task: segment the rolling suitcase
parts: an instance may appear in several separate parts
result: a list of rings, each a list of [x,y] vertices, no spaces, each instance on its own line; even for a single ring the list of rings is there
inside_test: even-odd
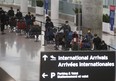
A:
[[[18,21],[17,24],[18,29],[26,29],[26,25],[25,21]]]

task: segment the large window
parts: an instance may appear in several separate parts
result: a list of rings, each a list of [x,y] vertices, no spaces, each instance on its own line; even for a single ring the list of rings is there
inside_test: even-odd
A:
[[[112,5],[116,5],[116,0],[103,0],[103,5],[106,6]]]
[[[28,0],[28,2],[29,6],[34,7],[36,6],[36,0]]]
[[[59,9],[61,13],[63,13],[73,15],[75,14],[73,10],[74,8],[78,7],[78,4],[82,4],[78,2],[82,0],[60,0]]]

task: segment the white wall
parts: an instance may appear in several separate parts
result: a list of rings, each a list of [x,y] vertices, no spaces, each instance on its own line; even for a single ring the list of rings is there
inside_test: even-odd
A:
[[[108,14],[109,16],[110,12],[109,8],[104,8],[103,10],[103,14]],[[115,11],[115,22],[114,20],[115,24],[114,22],[114,28],[116,28],[116,9]]]
[[[110,24],[108,23],[103,22],[102,25],[102,31],[109,34],[114,35],[114,32],[110,30]]]

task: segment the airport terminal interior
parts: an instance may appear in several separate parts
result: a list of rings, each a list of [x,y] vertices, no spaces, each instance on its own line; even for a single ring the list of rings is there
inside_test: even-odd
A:
[[[75,32],[82,34],[83,30],[81,30],[81,27],[88,25],[87,27],[88,29],[88,26],[94,26],[91,28],[90,28],[92,32],[97,33],[100,35],[101,39],[105,41],[105,42],[108,46],[108,51],[115,51],[116,49],[116,23],[115,19],[116,17],[114,17],[114,21],[113,30],[110,30],[110,25],[109,23],[101,22],[101,18],[103,14],[110,14],[110,5],[116,6],[116,0],[46,0],[42,0],[44,4],[43,13],[37,13],[36,10],[37,4],[36,0],[0,0],[0,7],[6,12],[11,9],[9,8],[12,7],[16,14],[17,9],[21,9],[20,10],[24,16],[29,12],[35,16],[38,24],[41,26],[41,33],[36,42],[36,37],[25,37],[27,36],[23,30],[20,31],[22,32],[16,32],[16,28],[11,32],[10,26],[5,26],[4,34],[3,35],[1,31],[0,34],[0,81],[40,81],[40,76],[41,78],[40,71],[40,61],[41,55],[40,57],[41,52],[46,51],[50,52],[51,51],[55,52],[68,51],[74,51],[69,48],[69,50],[62,50],[62,46],[59,46],[58,50],[55,49],[55,44],[56,43],[52,42],[47,43],[45,39],[45,30],[46,16],[49,16],[55,27],[61,27],[62,24],[66,22],[64,21],[69,21],[69,25],[70,25],[72,31]],[[78,7],[82,8],[82,13],[84,13],[84,15],[82,18],[82,25],[80,24],[79,23],[77,27],[76,24],[75,13],[73,9]],[[94,13],[93,13],[96,6],[99,6],[96,11],[98,12]],[[79,18],[77,22],[80,23],[81,18],[80,20]],[[89,51],[94,51],[93,49],[89,49]],[[82,50],[75,50],[78,51],[84,51]],[[82,6],[84,5],[82,4],[86,4],[86,6]],[[91,11],[87,12],[87,9]],[[93,15],[96,14],[97,16]],[[95,25],[96,28],[94,28]],[[94,22],[95,20],[95,24]]]

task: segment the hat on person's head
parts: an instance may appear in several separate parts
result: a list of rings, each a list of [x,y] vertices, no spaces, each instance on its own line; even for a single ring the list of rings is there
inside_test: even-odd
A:
[[[65,21],[65,23],[68,23],[68,21]]]
[[[31,14],[29,11],[28,14]]]
[[[16,10],[19,11],[19,9]]]

